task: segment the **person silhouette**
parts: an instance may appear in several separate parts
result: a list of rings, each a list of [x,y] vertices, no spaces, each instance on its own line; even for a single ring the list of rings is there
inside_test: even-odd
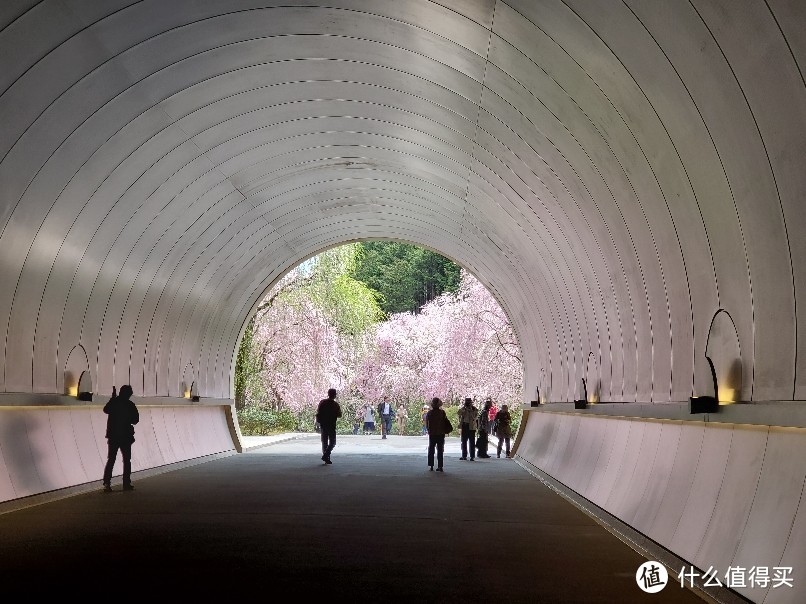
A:
[[[321,459],[326,464],[332,464],[331,457],[331,453],[336,444],[336,429],[337,419],[342,416],[342,411],[340,406],[336,399],[337,391],[333,388],[329,389],[327,398],[320,401],[316,413],[316,420],[320,426],[321,434],[322,451],[323,453]]]
[[[464,405],[459,409],[458,418],[460,423],[461,445],[461,460],[467,460],[468,450],[469,448],[470,458],[471,461],[475,460],[476,432],[478,428],[478,417],[477,419],[478,410],[473,404],[472,398],[467,397],[464,401]]]
[[[489,458],[488,449],[489,443],[488,436],[491,429],[491,425],[492,421],[489,417],[489,412],[493,404],[492,400],[488,398],[485,402],[483,407],[478,417],[478,429],[476,443],[477,453],[477,457],[482,458]]]
[[[131,455],[132,445],[135,441],[134,434],[134,425],[139,422],[139,412],[134,402],[130,400],[134,389],[129,385],[122,385],[118,395],[114,386],[111,399],[104,405],[103,412],[108,415],[107,422],[106,436],[108,443],[108,455],[103,477],[103,492],[111,492],[111,477],[119,450],[123,461],[123,490],[128,491],[134,490],[131,480]]]
[[[449,432],[447,415],[442,408],[442,401],[436,397],[431,402],[431,409],[426,416],[426,425],[429,441],[428,445],[427,462],[430,470],[433,470],[435,453],[436,452],[437,467],[436,471],[443,472],[443,463],[445,436]]]
[[[385,396],[378,405],[376,409],[381,420],[382,434],[382,438],[386,439],[391,432],[394,415],[394,409],[392,405]]]
[[[504,404],[501,409],[497,412],[495,417],[496,433],[498,438],[497,453],[497,457],[500,458],[502,450],[502,444],[506,444],[505,453],[507,458],[511,458],[510,441],[512,435],[511,426],[511,413],[509,412],[508,405]]]

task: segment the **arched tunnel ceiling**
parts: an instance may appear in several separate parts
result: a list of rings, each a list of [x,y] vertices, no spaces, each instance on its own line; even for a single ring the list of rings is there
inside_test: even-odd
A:
[[[181,381],[194,378],[203,397],[231,397],[232,356],[245,321],[267,287],[298,262],[338,243],[367,238],[392,238],[425,245],[461,262],[493,290],[513,321],[524,351],[527,399],[537,386],[554,401],[578,398],[580,377],[596,382],[602,401],[681,401],[708,384],[704,362],[712,318],[722,308],[735,324],[741,358],[743,401],[804,399],[803,322],[796,321],[796,296],[806,282],[804,223],[806,112],[806,3],[795,0],[564,0],[341,0],[322,5],[239,0],[178,1],[13,0],[0,5],[0,316],[4,321],[0,392],[61,392],[70,351],[82,345],[98,393],[128,381],[140,396],[181,396]]]

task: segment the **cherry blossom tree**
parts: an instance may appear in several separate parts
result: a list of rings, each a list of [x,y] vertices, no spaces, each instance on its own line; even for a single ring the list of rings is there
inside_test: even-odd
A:
[[[363,360],[356,377],[357,386],[372,399],[383,394],[395,400],[428,399],[434,396],[456,402],[468,396],[478,399],[490,397],[511,402],[520,401],[522,385],[522,363],[518,344],[504,312],[489,292],[471,275],[463,270],[460,288],[456,294],[446,293],[424,306],[419,314],[403,313],[392,315],[375,329],[375,346]]]
[[[257,358],[256,371],[260,387],[250,389],[247,395],[248,403],[278,409],[284,408],[295,411],[317,404],[331,386],[340,390],[349,386],[358,360],[364,356],[367,331],[381,316],[374,293],[361,283],[350,277],[356,246],[343,246],[324,253],[288,273],[270,292],[257,309],[251,340],[252,355],[248,358]]]

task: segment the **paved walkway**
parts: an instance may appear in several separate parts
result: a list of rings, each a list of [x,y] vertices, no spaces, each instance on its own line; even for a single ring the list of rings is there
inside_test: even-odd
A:
[[[426,437],[339,436],[331,466],[322,465],[317,434],[246,438],[247,452],[136,480],[134,492],[86,493],[0,515],[0,572],[5,596],[10,588],[24,586],[28,596],[130,597],[212,601],[248,597],[274,601],[335,599],[363,602],[702,602],[696,595],[670,579],[670,585],[657,595],[643,594],[635,584],[635,571],[645,560],[586,515],[509,459],[460,461],[458,438],[448,439],[444,474],[427,471],[425,460]]]

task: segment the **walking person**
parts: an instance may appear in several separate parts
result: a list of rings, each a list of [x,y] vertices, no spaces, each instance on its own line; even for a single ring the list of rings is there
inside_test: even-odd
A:
[[[475,447],[476,441],[475,437],[478,424],[477,418],[479,411],[473,404],[472,398],[464,398],[464,405],[458,410],[458,417],[460,426],[461,446],[461,460],[467,460],[468,450],[469,448],[470,458],[471,462],[475,460]]]
[[[436,453],[437,471],[443,472],[443,465],[445,436],[453,429],[442,406],[440,398],[434,397],[431,403],[431,410],[427,413],[425,421],[429,439],[427,460],[430,471],[434,470],[434,458]]]
[[[397,409],[395,413],[395,418],[397,425],[398,429],[398,433],[400,436],[404,435],[406,423],[408,417],[406,409],[404,405],[400,404]]]
[[[327,398],[320,401],[316,413],[316,420],[320,427],[322,448],[323,453],[321,458],[324,463],[329,465],[332,464],[331,457],[331,453],[336,444],[336,427],[337,419],[342,416],[342,411],[340,405],[336,400],[337,392],[334,388],[329,389]]]
[[[489,411],[492,406],[492,400],[488,398],[485,402],[483,407],[478,417],[478,428],[476,444],[477,452],[477,456],[480,458],[489,458],[488,450],[489,442],[488,436],[491,428],[491,421],[489,418]]]
[[[380,418],[382,431],[382,438],[386,439],[391,430],[394,413],[393,405],[384,397],[378,405],[377,410]]]
[[[108,443],[108,455],[103,477],[103,491],[112,492],[111,480],[118,450],[121,454],[123,463],[123,490],[128,491],[134,490],[131,480],[131,455],[132,445],[135,441],[134,434],[134,427],[139,421],[139,412],[134,402],[130,400],[134,389],[129,385],[122,385],[118,395],[114,386],[112,396],[103,408],[103,412],[108,415],[107,421],[106,436]]]
[[[498,437],[497,456],[499,459],[501,456],[502,446],[505,442],[506,447],[505,451],[507,459],[511,457],[510,445],[511,433],[511,415],[508,409],[508,405],[504,404],[499,412],[498,411],[495,417],[496,431]]]
[[[374,433],[375,426],[374,415],[374,410],[371,404],[367,404],[364,409],[364,415],[363,434],[367,435],[368,434],[370,435]]]

